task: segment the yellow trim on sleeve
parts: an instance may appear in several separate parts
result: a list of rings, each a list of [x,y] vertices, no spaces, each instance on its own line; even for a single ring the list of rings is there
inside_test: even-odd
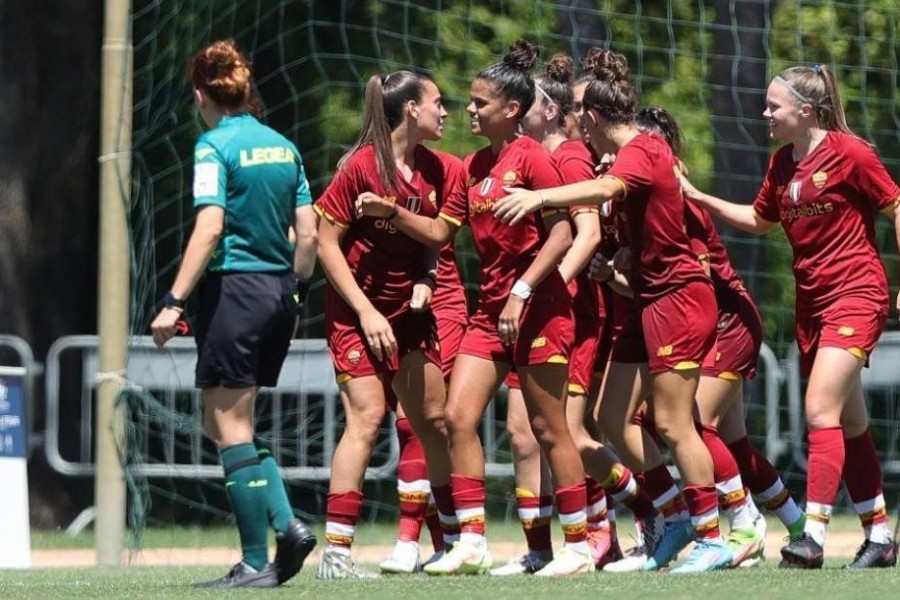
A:
[[[352,379],[352,375],[348,373],[341,373],[336,376],[336,383],[339,385],[343,384]]]
[[[619,183],[622,187],[623,194],[622,197],[623,201],[627,197],[628,191],[628,187],[625,181],[618,177],[614,175],[609,175],[607,174],[602,176],[605,178],[609,178],[614,180]]]
[[[451,223],[457,227],[462,227],[462,222],[454,217],[451,216],[443,212],[439,212],[438,216],[443,219],[450,223]]]
[[[580,214],[587,213],[591,213],[595,214],[599,213],[599,207],[578,207],[570,211],[570,216],[576,216]]]
[[[319,205],[313,205],[313,209],[320,217],[324,218],[329,222],[337,227],[342,229],[346,229],[349,227],[349,223],[346,223],[336,218]]]

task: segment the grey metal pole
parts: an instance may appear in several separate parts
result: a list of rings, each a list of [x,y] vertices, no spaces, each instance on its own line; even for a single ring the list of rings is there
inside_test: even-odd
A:
[[[99,350],[99,370],[95,431],[96,449],[95,504],[97,510],[95,543],[98,565],[117,566],[122,563],[125,534],[126,489],[120,451],[123,442],[124,416],[121,410],[116,410],[115,403],[124,376],[129,317],[130,275],[130,259],[128,218],[131,190],[132,81],[131,0],[106,0],[102,63],[100,188],[100,230],[98,316],[100,345]]]

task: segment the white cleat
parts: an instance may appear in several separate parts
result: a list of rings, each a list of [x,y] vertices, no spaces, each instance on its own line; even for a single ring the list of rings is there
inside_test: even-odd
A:
[[[552,552],[537,552],[531,551],[521,556],[513,559],[505,565],[490,570],[490,575],[499,577],[530,574],[535,574],[549,564],[553,559]]]
[[[390,555],[383,561],[379,565],[382,573],[389,574],[409,574],[414,573],[420,570],[420,563],[418,543],[406,541],[397,541]]]
[[[650,559],[642,546],[636,546],[624,552],[624,557],[617,561],[605,565],[602,570],[606,572],[620,573],[641,571]]]
[[[317,570],[316,577],[320,579],[371,579],[381,577],[377,574],[361,568],[353,561],[349,553],[340,551],[328,546],[325,550],[320,560]]]
[[[554,559],[542,569],[534,574],[538,577],[565,577],[590,572],[594,570],[595,566],[589,551],[586,554],[565,546],[563,546]]]
[[[453,548],[440,559],[424,567],[424,572],[429,575],[436,576],[467,574],[484,574],[489,571],[493,563],[491,555],[487,548],[486,542],[475,544],[468,542],[460,541],[454,544]]]

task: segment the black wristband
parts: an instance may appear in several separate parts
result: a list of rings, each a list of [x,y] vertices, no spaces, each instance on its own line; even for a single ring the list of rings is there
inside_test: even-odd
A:
[[[163,306],[166,308],[172,308],[179,309],[182,311],[186,308],[186,300],[177,298],[174,295],[170,290],[165,295],[163,299]]]
[[[390,221],[397,217],[398,213],[399,213],[399,209],[396,203],[394,203],[392,209],[391,213],[385,218],[389,221]]]
[[[311,281],[307,279],[298,278],[296,284],[294,297],[298,310],[305,304],[311,285]]]

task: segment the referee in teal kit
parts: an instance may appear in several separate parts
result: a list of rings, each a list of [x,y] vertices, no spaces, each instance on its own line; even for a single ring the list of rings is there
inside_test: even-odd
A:
[[[254,118],[259,106],[253,87],[250,63],[231,41],[218,41],[197,53],[188,64],[197,107],[210,130],[200,136],[195,147],[193,196],[198,215],[178,273],[151,327],[154,341],[160,350],[174,334],[186,300],[201,278],[196,333],[197,350],[196,385],[202,389],[205,432],[218,448],[242,546],[242,560],[220,579],[199,584],[203,587],[274,587],[294,576],[316,544],[316,537],[293,513],[278,467],[269,449],[254,436],[254,401],[261,386],[275,386],[292,337],[298,309],[305,299],[316,256],[316,221],[300,154],[290,141]],[[268,564],[267,533],[270,524],[276,532],[277,547],[274,563]],[[287,231],[293,226],[297,243],[293,248]]]

